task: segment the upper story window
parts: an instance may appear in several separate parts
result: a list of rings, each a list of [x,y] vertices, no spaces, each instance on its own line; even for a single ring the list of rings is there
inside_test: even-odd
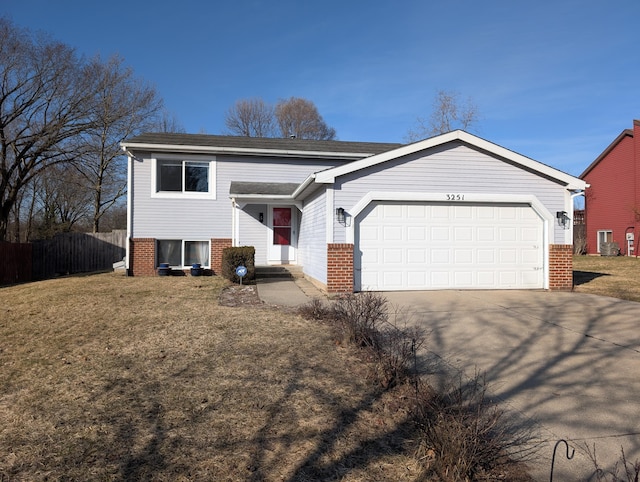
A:
[[[152,197],[176,197],[199,198],[215,199],[215,160],[200,158],[195,156],[186,158],[184,156],[180,158],[153,158],[152,177]]]

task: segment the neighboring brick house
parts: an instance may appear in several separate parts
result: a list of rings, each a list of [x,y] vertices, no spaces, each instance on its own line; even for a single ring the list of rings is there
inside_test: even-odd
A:
[[[584,181],[465,132],[455,131],[408,145],[374,143],[176,134],[144,134],[121,143],[129,158],[127,270],[130,275],[153,275],[161,262],[183,271],[196,262],[215,272],[220,271],[222,250],[228,246],[255,246],[256,264],[300,264],[305,276],[330,292],[444,289],[570,289],[572,285],[572,242],[573,196],[586,187]]]
[[[611,243],[615,243],[621,255],[638,255],[638,244],[640,224],[640,120],[634,120],[632,129],[626,129],[610,144],[580,176],[589,186],[585,195],[585,219],[588,254],[616,254],[611,251]]]

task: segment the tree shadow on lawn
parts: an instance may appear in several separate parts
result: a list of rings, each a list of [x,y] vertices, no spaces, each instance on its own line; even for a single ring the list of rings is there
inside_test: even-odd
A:
[[[573,270],[573,285],[577,286],[588,283],[598,278],[605,276],[611,276],[610,274],[594,272],[582,271],[577,271]]]

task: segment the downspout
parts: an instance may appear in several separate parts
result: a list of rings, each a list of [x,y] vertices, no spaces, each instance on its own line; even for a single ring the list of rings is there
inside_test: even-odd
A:
[[[232,213],[232,246],[237,246],[236,220],[237,206],[236,202],[235,197],[231,197]]]
[[[133,161],[134,157],[132,153],[123,146],[123,149],[128,157],[127,168],[127,240],[125,248],[125,273],[130,276],[130,246],[133,227],[132,204],[133,195],[132,180]]]

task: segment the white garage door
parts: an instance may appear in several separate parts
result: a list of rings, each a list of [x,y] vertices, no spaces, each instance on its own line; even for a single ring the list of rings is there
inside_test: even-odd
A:
[[[532,289],[543,288],[543,221],[528,204],[466,204],[376,202],[370,204],[356,219],[355,282],[357,290],[389,291],[394,290],[466,289]]]

